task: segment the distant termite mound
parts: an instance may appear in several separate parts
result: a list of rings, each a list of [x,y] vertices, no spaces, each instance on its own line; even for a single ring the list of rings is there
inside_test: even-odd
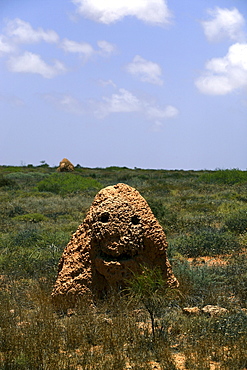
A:
[[[66,158],[65,158],[59,163],[59,167],[57,169],[58,172],[69,172],[74,171],[74,165]]]
[[[165,233],[145,200],[138,191],[127,185],[121,183],[103,189],[97,194],[83,222],[74,234],[65,249],[59,263],[57,279],[52,294],[53,299],[56,304],[67,308],[73,305],[79,297],[89,296],[91,300],[104,297],[109,291],[123,289],[132,275],[142,273],[143,266],[159,268],[167,285],[176,288],[179,284],[173,273],[167,257],[167,243]]]

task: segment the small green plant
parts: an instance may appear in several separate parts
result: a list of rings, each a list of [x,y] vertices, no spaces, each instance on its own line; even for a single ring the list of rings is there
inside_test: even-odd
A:
[[[172,301],[176,300],[182,297],[178,289],[170,288],[167,283],[162,276],[162,272],[159,268],[155,268],[151,269],[143,265],[143,272],[140,274],[134,274],[132,279],[128,282],[129,286],[128,290],[130,295],[131,295],[141,302],[150,315],[152,330],[153,341],[155,342],[156,336],[155,330],[156,326],[155,319],[156,315],[159,315],[165,307],[167,308]]]

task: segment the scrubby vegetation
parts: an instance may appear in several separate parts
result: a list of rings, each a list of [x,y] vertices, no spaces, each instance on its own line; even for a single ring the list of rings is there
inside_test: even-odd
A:
[[[0,369],[113,369],[165,369],[169,370],[190,369],[242,370],[247,369],[247,172],[238,170],[196,171],[176,171],[132,169],[115,167],[93,169],[77,167],[73,173],[58,173],[47,165],[35,167],[30,165],[26,167],[0,166]],[[169,244],[169,256],[174,272],[181,284],[177,293],[162,288],[158,272],[147,272],[143,278],[136,276],[131,291],[124,296],[113,295],[93,308],[82,304],[75,311],[59,317],[51,305],[50,294],[56,275],[57,263],[71,235],[82,221],[95,195],[99,189],[122,181],[136,188],[147,201],[166,232]],[[208,304],[218,305],[227,309],[227,313],[221,317],[186,316],[181,309],[186,306],[196,306],[200,308]]]

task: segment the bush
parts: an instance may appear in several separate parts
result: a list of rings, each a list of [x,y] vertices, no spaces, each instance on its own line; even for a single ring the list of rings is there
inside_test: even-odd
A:
[[[42,192],[50,192],[58,194],[75,193],[81,191],[94,189],[99,190],[102,186],[100,183],[93,179],[88,177],[83,177],[79,175],[66,173],[54,173],[38,183],[37,186],[38,190]]]
[[[240,234],[241,233],[245,232],[247,229],[247,210],[241,210],[239,211],[234,213],[229,216],[225,222],[225,224],[230,231],[235,232]]]
[[[29,228],[31,229],[25,229],[18,232],[11,237],[13,245],[13,246],[17,246],[30,247],[34,246],[41,237],[41,234],[35,229]]]
[[[43,179],[49,175],[43,173],[37,172],[14,172],[6,175],[7,180],[11,180],[21,185],[32,185],[37,182],[42,180]]]
[[[17,205],[12,205],[11,209],[7,211],[9,212],[6,215],[9,217],[14,217],[18,215],[23,215],[25,212],[23,208],[21,206]]]
[[[19,215],[14,217],[14,220],[29,222],[37,223],[42,221],[46,221],[49,219],[43,215],[39,213],[27,213],[29,214]]]
[[[0,187],[12,187],[16,186],[16,182],[11,179],[10,179],[5,176],[0,175]]]
[[[192,233],[188,235],[183,235],[176,238],[170,241],[170,247],[179,253],[187,257],[212,256],[216,256],[220,254],[231,253],[240,250],[240,245],[237,240],[236,237],[229,232],[223,232],[216,229],[210,228]]]
[[[161,200],[157,200],[152,198],[150,199],[147,200],[147,201],[155,217],[160,220],[165,216],[165,209]]]
[[[217,215],[213,214],[201,213],[185,213],[178,221],[179,228],[176,230],[181,232],[180,233],[201,232],[199,231],[212,227],[210,226],[216,222],[217,222]]]
[[[227,280],[226,284],[230,293],[231,294],[237,297],[242,302],[242,306],[246,307],[247,309],[247,303],[246,299],[247,295],[247,256],[243,254],[239,254],[239,255],[234,256],[229,264],[226,268],[226,272]]]
[[[240,337],[246,333],[247,321],[247,316],[245,312],[240,311],[238,312],[234,312],[225,316],[221,317],[215,321],[213,323],[213,328],[216,333],[219,332],[225,336],[228,336],[228,338],[233,338],[237,340]]]
[[[173,271],[175,275],[180,283],[180,290],[185,298],[184,304],[190,306],[203,306],[207,304],[218,304],[220,293],[224,295],[225,293],[224,288],[226,283],[224,279],[221,275],[221,269],[217,266],[208,266],[207,264],[197,265],[192,265],[186,260],[181,257],[173,260]]]
[[[71,233],[59,231],[52,233],[40,230],[36,227],[30,227],[27,229],[21,230],[15,233],[11,234],[11,236],[4,234],[0,235],[0,270],[2,274],[20,277],[31,277],[35,276],[38,277],[43,276],[55,278],[57,268],[57,264],[65,245],[68,243]]]
[[[166,233],[168,233],[173,230],[177,228],[178,219],[176,213],[163,204],[161,200],[158,200],[151,198],[149,200],[148,198],[148,203],[154,215],[158,220]]]
[[[225,170],[219,170],[206,173],[204,173],[200,175],[198,181],[215,184],[225,184],[230,185],[238,183],[242,183],[247,182],[247,171],[242,171],[238,169],[227,169]]]
[[[160,314],[162,310],[169,305],[172,301],[175,301],[181,298],[180,292],[176,289],[170,288],[165,280],[163,279],[161,270],[157,268],[150,269],[144,266],[143,267],[143,272],[139,275],[134,273],[132,279],[128,282],[130,287],[126,290],[130,292],[130,296],[135,297],[138,301],[142,303],[145,308],[149,313],[151,322],[153,339],[155,341],[156,334],[155,329],[155,316]]]

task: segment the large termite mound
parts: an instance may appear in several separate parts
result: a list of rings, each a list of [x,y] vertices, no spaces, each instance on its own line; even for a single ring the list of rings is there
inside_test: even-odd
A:
[[[87,296],[92,300],[99,297],[104,297],[107,292],[111,290],[124,288],[132,275],[141,273],[143,266],[160,268],[164,278],[169,286],[178,287],[178,282],[173,273],[166,254],[167,246],[165,233],[152,212],[148,204],[138,191],[128,185],[120,183],[103,189],[97,194],[83,222],[74,234],[65,249],[59,263],[57,279],[52,294],[54,302],[65,307],[72,306],[79,297]]]
[[[66,158],[65,158],[59,163],[59,167],[57,169],[58,172],[70,172],[74,171],[74,165]]]

